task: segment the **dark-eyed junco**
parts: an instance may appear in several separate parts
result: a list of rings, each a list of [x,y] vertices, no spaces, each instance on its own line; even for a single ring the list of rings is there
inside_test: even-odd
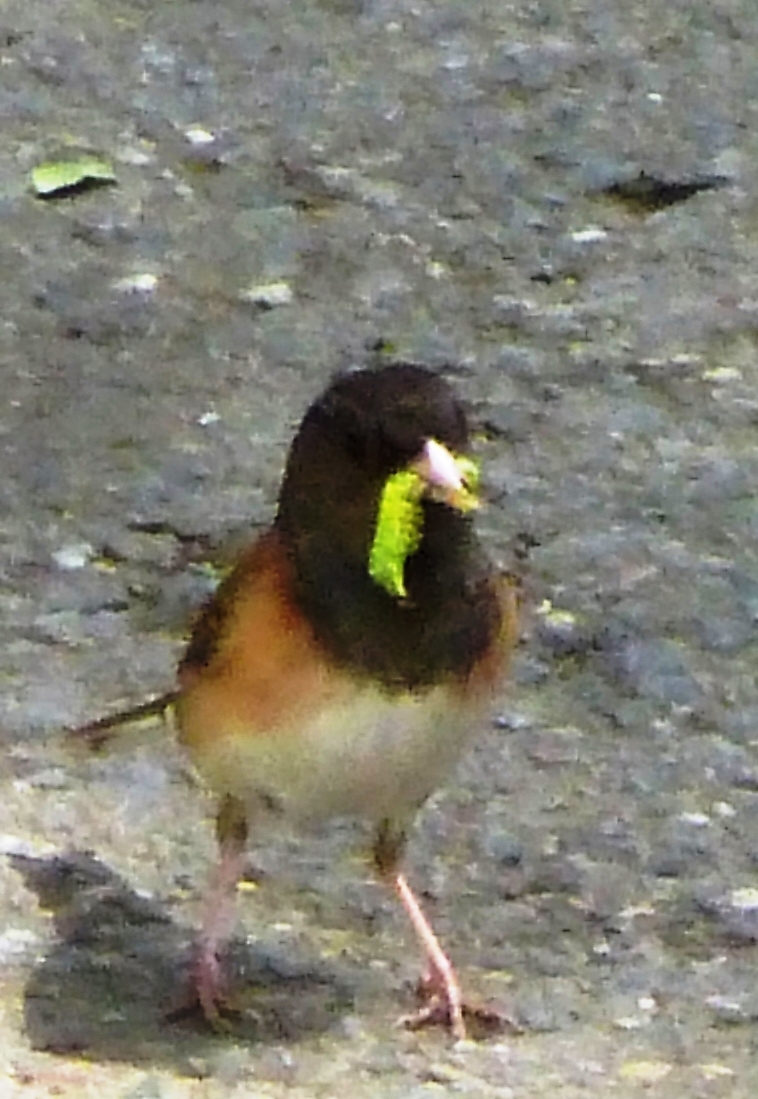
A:
[[[193,970],[193,994],[209,1020],[217,1019],[225,998],[218,954],[233,926],[235,889],[243,871],[247,836],[282,819],[303,827],[337,816],[359,816],[375,825],[373,856],[379,875],[393,887],[411,920],[426,956],[425,1004],[409,1022],[443,1021],[457,1039],[465,1036],[464,1006],[455,973],[399,867],[406,833],[419,807],[444,780],[476,733],[502,678],[517,632],[516,587],[489,564],[477,541],[470,514],[476,503],[477,481],[464,411],[450,385],[436,373],[413,363],[341,373],[308,409],[290,449],[273,525],[246,551],[199,616],[178,673],[178,690],[129,711],[133,717],[174,706],[180,742],[219,801],[217,828],[221,856],[210,887]],[[98,744],[125,715],[114,715],[77,731]]]

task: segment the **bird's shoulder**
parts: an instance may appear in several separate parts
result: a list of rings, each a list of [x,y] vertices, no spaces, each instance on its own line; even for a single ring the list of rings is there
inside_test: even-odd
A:
[[[199,616],[179,668],[180,695],[177,708],[182,740],[189,743],[202,736],[202,729],[221,731],[224,727],[244,726],[247,730],[265,732],[290,724],[300,711],[324,705],[345,690],[344,676],[330,662],[294,598],[291,562],[277,532],[273,528],[259,537],[243,555]]]

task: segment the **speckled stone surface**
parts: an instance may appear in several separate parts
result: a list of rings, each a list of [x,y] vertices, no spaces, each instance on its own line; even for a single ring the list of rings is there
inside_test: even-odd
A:
[[[429,1096],[755,1096],[758,1030],[757,337],[758,14],[752,0],[534,0],[323,0],[319,2],[7,0],[0,7],[0,738],[0,1093],[4,1097],[424,1099]],[[86,759],[63,745],[61,727],[169,687],[187,621],[237,547],[271,517],[286,445],[304,407],[338,366],[402,356],[445,368],[472,406],[486,478],[482,533],[496,558],[522,561],[529,607],[514,682],[473,754],[418,820],[408,866],[471,993],[507,1007],[522,1029],[451,1048],[441,1033],[408,1034],[393,1024],[411,1004],[417,962],[400,913],[369,876],[362,830],[345,822],[314,838],[256,836],[230,965],[241,1014],[225,1036],[166,1019],[181,983],[213,845],[209,803],[164,729],[152,725],[110,754]],[[43,200],[30,190],[31,168],[84,151],[112,161],[117,184]]]

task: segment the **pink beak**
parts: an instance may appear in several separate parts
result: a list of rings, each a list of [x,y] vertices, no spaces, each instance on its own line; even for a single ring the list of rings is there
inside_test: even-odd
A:
[[[418,460],[414,463],[414,467],[420,476],[431,486],[453,493],[459,492],[464,486],[460,470],[453,456],[448,449],[430,437],[426,442]]]

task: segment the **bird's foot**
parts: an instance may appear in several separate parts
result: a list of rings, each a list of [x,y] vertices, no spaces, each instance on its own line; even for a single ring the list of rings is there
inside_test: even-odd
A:
[[[448,1028],[455,1041],[466,1039],[466,1027],[464,1019],[464,1005],[460,988],[455,972],[447,957],[443,955],[441,965],[430,963],[418,983],[416,990],[417,998],[421,1006],[414,1012],[403,1017],[400,1021],[407,1029],[417,1029],[429,1025],[442,1025]]]
[[[176,1021],[200,1013],[206,1022],[213,1030],[222,1031],[228,1029],[230,1022],[240,1014],[230,1005],[228,997],[228,981],[224,974],[216,950],[209,945],[200,943],[192,965],[187,989],[181,1000],[168,1013],[169,1020]]]
[[[398,1023],[408,1029],[420,1029],[429,1025],[440,1025],[446,1027],[456,1041],[470,1037],[481,1040],[505,1032],[512,1034],[522,1034],[523,1029],[511,1013],[491,1004],[473,1002],[462,998],[460,987],[451,966],[449,973],[437,972],[430,966],[417,983],[416,994],[420,1006],[417,1010],[402,1017]],[[448,982],[448,977],[452,977],[452,985]]]

